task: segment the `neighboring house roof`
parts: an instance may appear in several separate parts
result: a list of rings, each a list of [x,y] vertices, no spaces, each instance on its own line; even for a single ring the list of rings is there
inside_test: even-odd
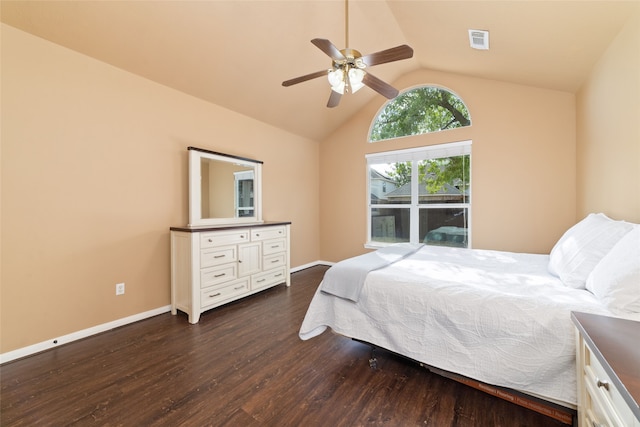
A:
[[[370,168],[370,177],[373,179],[379,179],[387,181],[392,182],[391,178],[379,172],[372,168]]]
[[[435,193],[429,193],[426,188],[424,184],[419,185],[419,197],[423,197],[437,195],[452,195],[459,196],[463,194],[460,190],[452,185],[448,184],[444,184],[444,187]],[[406,183],[400,187],[390,192],[385,196],[388,198],[411,197],[411,183]]]

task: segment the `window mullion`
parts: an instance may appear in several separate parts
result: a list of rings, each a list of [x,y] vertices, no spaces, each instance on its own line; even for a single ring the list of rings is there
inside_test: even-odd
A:
[[[411,194],[410,217],[410,243],[418,243],[419,227],[419,162],[415,160],[411,161],[412,168],[411,175]]]

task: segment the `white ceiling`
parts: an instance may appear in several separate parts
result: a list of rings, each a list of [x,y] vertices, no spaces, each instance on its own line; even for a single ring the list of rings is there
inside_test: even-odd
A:
[[[339,48],[345,48],[345,3],[341,0],[128,1],[2,1],[0,14],[2,22],[149,79],[305,137],[320,141],[367,103],[375,99],[382,104],[384,98],[368,88],[344,97],[336,109],[325,108],[329,93],[328,83],[323,77],[286,88],[281,86],[281,81],[331,67],[331,59],[309,42],[314,38],[328,38]],[[622,27],[630,13],[639,8],[640,1],[540,0],[482,1],[350,0],[349,5],[349,47],[366,54],[403,44],[409,44],[415,51],[412,59],[376,66],[369,69],[374,75],[391,83],[404,74],[424,68],[572,92],[577,90],[595,63]],[[469,28],[490,30],[490,51],[473,50],[469,47],[468,32]]]

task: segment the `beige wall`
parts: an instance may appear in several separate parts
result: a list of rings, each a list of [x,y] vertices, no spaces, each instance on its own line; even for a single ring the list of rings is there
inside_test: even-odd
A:
[[[2,353],[164,306],[170,304],[169,277],[169,226],[187,224],[187,146],[192,146],[263,160],[264,220],[292,220],[292,266],[302,265],[319,259],[318,172],[318,144],[161,86],[2,24],[2,124],[1,155],[2,192],[1,235],[2,242],[0,328]],[[115,283],[126,282],[126,295],[115,297]]]
[[[292,266],[299,266],[319,259],[335,261],[364,252],[366,234],[365,153],[473,139],[473,247],[546,253],[564,230],[588,212],[602,211],[614,217],[640,222],[640,98],[638,46],[640,24],[636,14],[597,64],[577,98],[572,94],[429,71],[414,72],[393,84],[401,88],[424,84],[443,85],[460,95],[471,109],[473,127],[394,141],[367,144],[370,122],[384,101],[380,97],[320,145],[164,87],[3,25],[2,30],[1,228],[0,349],[2,353],[169,304],[169,226],[187,223],[187,145],[263,160],[264,219],[292,221]],[[126,294],[116,298],[114,285],[123,281],[127,284]]]
[[[371,144],[367,142],[371,122],[384,101],[381,97],[321,145],[321,255],[328,260],[335,261],[364,252],[363,244],[366,240],[366,182],[365,153],[384,151],[472,139],[472,247],[540,253],[548,252],[565,229],[575,222],[575,101],[573,94],[436,72],[420,71],[407,76],[395,83],[396,87],[404,88],[427,84],[443,86],[456,93],[466,102],[472,117],[471,127]]]
[[[578,149],[577,164],[577,216],[583,217],[590,212],[603,212],[614,218],[640,223],[640,12],[635,12],[593,69],[589,78],[577,95],[577,145]]]

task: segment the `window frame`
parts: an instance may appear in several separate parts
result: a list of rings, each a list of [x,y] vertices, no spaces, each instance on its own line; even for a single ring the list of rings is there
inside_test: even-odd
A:
[[[472,172],[472,163],[471,159],[472,149],[472,140],[454,142],[374,153],[365,154],[367,181],[366,189],[367,193],[367,234],[365,247],[375,249],[387,246],[391,244],[372,240],[372,209],[384,208],[397,209],[409,209],[409,243],[420,243],[418,240],[420,223],[419,218],[421,210],[451,208],[461,208],[467,210],[467,236],[468,248],[472,248],[472,223],[471,219],[472,205],[471,200],[472,182],[471,178]],[[419,175],[417,167],[419,161],[441,158],[454,157],[463,155],[469,155],[469,184],[467,202],[461,203],[419,203]],[[411,200],[409,204],[371,204],[371,164],[407,162],[412,161],[411,186]]]

